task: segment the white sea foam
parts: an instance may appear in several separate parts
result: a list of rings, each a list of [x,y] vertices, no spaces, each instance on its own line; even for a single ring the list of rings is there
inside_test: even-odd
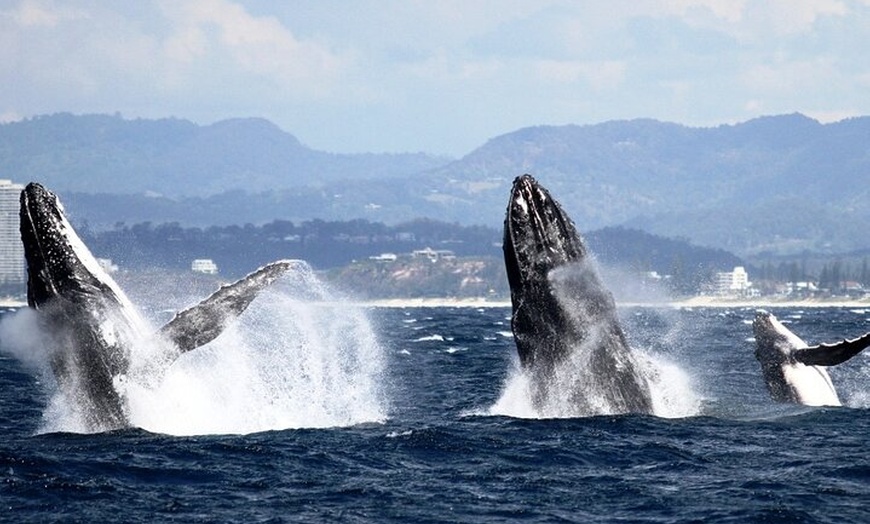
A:
[[[176,362],[158,388],[132,391],[129,397],[133,423],[146,429],[173,434],[242,433],[289,428],[346,426],[364,422],[381,421],[386,417],[385,399],[381,387],[385,364],[384,353],[362,309],[341,303],[306,267],[296,271],[262,294],[227,332],[206,347],[186,354]]]
[[[542,418],[541,414],[534,406],[532,402],[532,389],[530,376],[521,370],[517,362],[515,362],[503,385],[501,394],[496,402],[488,411],[488,415],[497,415],[521,418]]]
[[[594,356],[612,335],[610,319],[594,307],[589,307],[588,301],[604,300],[610,297],[588,296],[588,290],[597,278],[593,261],[588,261],[559,267],[551,271],[548,276],[554,295],[567,317],[567,322],[573,322],[586,333],[582,346],[572,348],[570,356],[560,363],[546,379],[546,394],[536,402],[531,401],[536,395],[533,380],[545,380],[539,377],[529,378],[522,370],[515,370],[509,375],[501,397],[491,409],[492,413],[519,417],[554,418],[618,414],[624,410],[624,402],[612,393],[616,386],[610,378],[602,375],[608,371],[593,362]],[[694,393],[689,377],[676,365],[655,354],[648,353],[636,349],[627,355],[613,354],[612,366],[621,368],[632,367],[648,385],[654,414],[663,417],[682,417],[694,415],[700,411],[701,399]]]
[[[587,416],[618,414],[613,408],[608,395],[593,388],[583,389],[582,381],[583,371],[577,369],[576,364],[569,362],[556,372],[555,382],[560,382],[550,391],[561,391],[563,395],[550,395],[543,405],[535,406],[532,400],[534,388],[530,374],[521,369],[517,361],[507,377],[498,400],[487,412],[491,415],[499,415],[520,418],[568,418]],[[665,418],[680,418],[700,414],[702,398],[693,390],[690,376],[676,364],[658,355],[648,355],[638,351],[637,368],[648,382],[654,415]],[[583,402],[587,410],[581,414],[577,409],[578,393],[583,396]]]
[[[165,346],[149,336],[135,344],[129,373],[114,383],[126,399],[132,424],[150,431],[178,435],[209,434],[238,434],[290,428],[343,426],[385,420],[387,408],[382,388],[385,361],[384,352],[368,321],[363,308],[346,305],[319,281],[307,265],[301,265],[260,295],[240,317],[219,337],[207,345],[187,353],[170,365]],[[33,322],[33,313],[23,309],[9,320],[4,316],[1,332],[4,347],[17,347],[28,354],[36,367],[47,370],[47,356],[33,349],[41,347],[36,338],[22,335]],[[44,431],[83,432],[81,420],[59,392],[54,392],[44,414]],[[18,340],[10,340],[10,334],[17,334]]]
[[[690,375],[676,363],[660,355],[647,354],[643,372],[648,380],[653,406],[653,415],[668,418],[680,418],[694,416],[700,414],[702,406],[702,398],[695,392]]]

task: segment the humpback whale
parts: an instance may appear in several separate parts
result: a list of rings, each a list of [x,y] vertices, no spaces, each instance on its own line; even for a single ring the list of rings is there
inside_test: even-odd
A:
[[[870,345],[870,333],[854,339],[847,339],[837,343],[810,346],[787,328],[769,312],[761,310],[756,313],[753,324],[756,346],[755,355],[761,366],[763,378],[771,397],[777,402],[789,402],[812,406],[840,406],[841,403],[830,377],[824,366],[833,366],[848,360]]]
[[[631,351],[619,321],[613,296],[600,280],[581,237],[560,204],[531,175],[523,175],[514,180],[505,220],[503,248],[507,275],[511,292],[512,311],[511,324],[521,366],[530,378],[533,404],[540,410],[554,401],[568,403],[572,414],[652,413],[653,409],[649,385]]]
[[[175,316],[155,335],[118,285],[103,269],[73,229],[57,196],[39,184],[30,182],[22,192],[20,199],[20,228],[27,266],[27,303],[37,314],[40,328],[47,340],[50,365],[60,391],[80,416],[86,431],[95,432],[128,427],[130,423],[123,393],[123,384],[131,370],[131,361],[137,348],[160,346],[162,358],[155,359],[149,373],[159,375],[179,356],[216,338],[233,319],[244,311],[258,293],[294,265],[292,261],[282,260],[265,266],[236,282],[222,287],[208,298]]]

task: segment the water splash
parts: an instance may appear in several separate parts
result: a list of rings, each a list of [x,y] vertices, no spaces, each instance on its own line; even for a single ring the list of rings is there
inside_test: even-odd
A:
[[[492,408],[493,413],[520,417],[561,418],[619,414],[631,410],[632,400],[645,393],[644,383],[648,386],[653,414],[663,417],[683,417],[697,414],[700,410],[701,399],[694,393],[688,376],[675,364],[654,353],[635,350],[626,351],[615,334],[613,297],[600,283],[595,262],[589,259],[564,265],[550,271],[547,278],[565,323],[573,323],[575,332],[583,335],[569,350],[568,356],[545,377],[529,377],[525,371],[518,369],[509,374],[502,396]],[[570,326],[562,339],[564,343],[574,338]]]
[[[588,370],[580,367],[580,360],[568,360],[556,370],[554,380],[557,384],[550,390],[562,393],[549,395],[544,403],[537,406],[533,403],[534,387],[531,375],[521,368],[517,359],[507,377],[498,400],[489,410],[489,414],[523,418],[566,418],[618,414],[612,407],[609,396],[593,387],[584,389],[582,381],[584,377],[588,378]],[[701,412],[701,399],[695,392],[691,383],[691,377],[676,364],[659,355],[648,354],[635,350],[639,371],[649,383],[654,415],[666,418],[679,418],[697,415]],[[578,401],[585,407],[578,411]],[[584,397],[578,400],[578,394]]]
[[[847,407],[865,409],[870,408],[870,371],[870,354],[869,349],[854,357],[855,362],[848,362],[828,369],[835,387],[838,392],[843,405]]]
[[[386,408],[382,389],[385,361],[384,352],[362,309],[347,304],[321,282],[307,264],[300,264],[298,268],[261,294],[235,324],[210,345],[182,356],[170,369],[158,388],[130,389],[129,396],[132,419],[136,425],[149,430],[173,434],[242,433],[291,428],[343,426],[385,420]]]
[[[115,386],[125,399],[131,425],[155,432],[177,435],[214,434],[241,434],[278,429],[343,426],[385,420],[387,409],[382,387],[385,364],[384,352],[362,308],[351,306],[321,282],[307,264],[302,263],[258,297],[230,328],[209,344],[185,354],[173,362],[172,348],[150,335],[134,342],[129,373],[115,380]],[[50,376],[47,356],[37,337],[22,336],[34,322],[34,312],[22,309],[0,334],[19,333],[13,345],[4,338],[4,347],[16,347],[45,376]],[[80,416],[51,381],[43,381],[51,391],[40,432],[83,432]]]

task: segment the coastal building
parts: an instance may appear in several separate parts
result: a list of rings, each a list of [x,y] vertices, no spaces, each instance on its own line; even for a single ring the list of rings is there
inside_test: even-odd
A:
[[[0,286],[20,286],[25,284],[26,278],[24,250],[20,235],[19,224],[20,195],[25,186],[14,183],[10,180],[0,180]]]
[[[436,262],[440,260],[451,260],[456,258],[455,253],[449,250],[434,250],[429,247],[424,248],[424,249],[412,251],[412,258],[426,258],[432,262]]]
[[[746,296],[750,294],[751,282],[749,281],[748,274],[743,266],[736,266],[731,272],[719,272],[715,275],[714,288],[715,293],[720,296]]]
[[[395,253],[382,253],[375,256],[370,256],[369,259],[374,261],[387,262],[393,262],[397,261],[398,257]]]
[[[785,295],[793,297],[798,297],[805,298],[815,296],[819,291],[819,289],[815,282],[807,281],[800,281],[796,282],[787,282],[785,285]]]
[[[212,259],[194,259],[191,264],[191,270],[194,272],[213,275],[218,273],[218,267]]]

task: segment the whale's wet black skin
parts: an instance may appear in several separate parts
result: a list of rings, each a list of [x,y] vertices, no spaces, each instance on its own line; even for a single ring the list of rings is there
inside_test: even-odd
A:
[[[512,302],[512,328],[522,368],[530,374],[535,404],[544,404],[555,395],[565,395],[561,388],[570,387],[568,394],[578,414],[596,414],[602,410],[609,413],[652,413],[653,408],[648,384],[631,352],[619,322],[613,296],[600,280],[581,237],[560,204],[531,175],[523,175],[514,180],[505,220],[503,249]],[[570,363],[573,367],[567,383],[560,369]]]
[[[132,354],[140,344],[164,344],[167,350],[162,363],[155,362],[155,367],[164,366],[182,353],[209,342],[219,335],[227,324],[247,307],[259,291],[276,279],[294,264],[290,261],[279,261],[264,267],[232,285],[225,286],[199,304],[179,314],[157,335],[153,334],[136,309],[115,282],[101,267],[70,225],[59,200],[53,193],[36,182],[26,185],[20,197],[20,228],[27,266],[27,300],[30,307],[38,312],[39,323],[49,346],[51,367],[61,392],[79,414],[86,431],[105,431],[129,426],[129,416],[123,394],[123,382],[130,371]]]
[[[841,402],[825,367],[839,364],[848,360],[858,354],[870,345],[870,333],[854,339],[846,339],[836,343],[810,346],[787,328],[773,315],[767,311],[759,310],[756,314],[753,324],[756,347],[755,355],[761,366],[763,379],[772,399],[779,402],[787,402],[815,406],[840,406]]]

